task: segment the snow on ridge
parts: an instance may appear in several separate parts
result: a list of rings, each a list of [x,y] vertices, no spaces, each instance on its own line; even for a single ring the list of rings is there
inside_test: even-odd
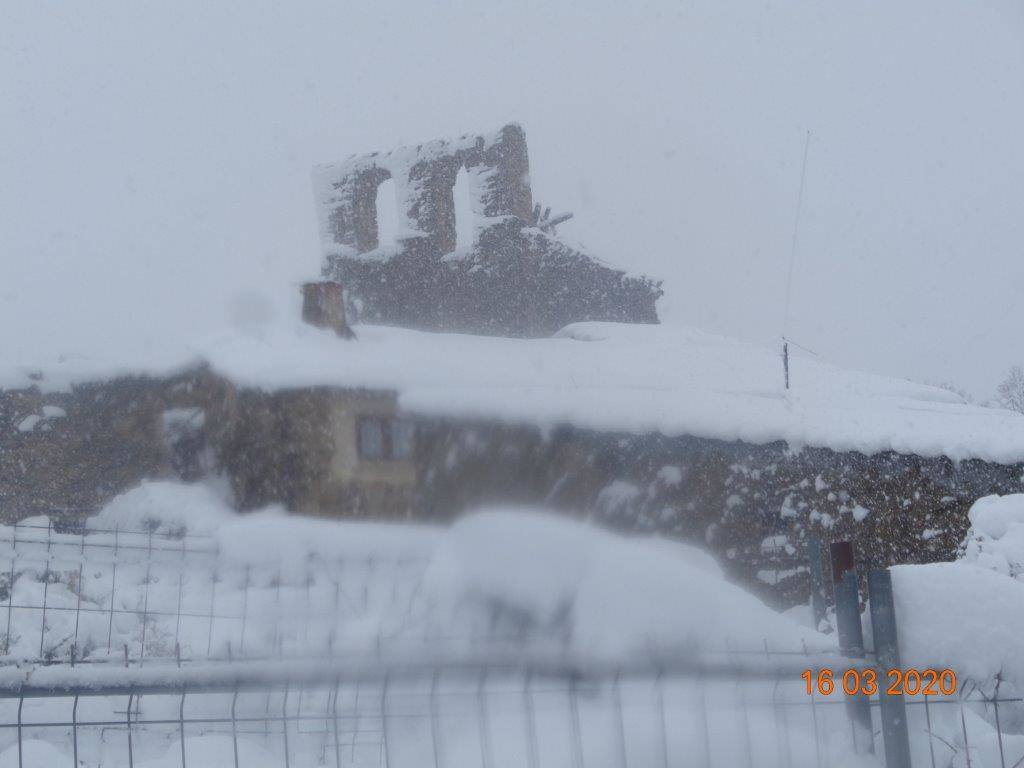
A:
[[[791,357],[792,390],[783,391],[778,350],[681,326],[586,322],[570,325],[550,339],[519,339],[425,332],[382,326],[360,326],[355,342],[340,342],[333,334],[299,324],[268,327],[257,335],[235,331],[209,338],[171,358],[148,363],[135,372],[167,373],[203,361],[238,385],[270,390],[322,386],[396,390],[401,407],[412,414],[507,421],[549,427],[561,424],[626,433],[654,432],[760,444],[784,440],[791,448],[820,447],[871,454],[885,451],[1009,463],[1024,461],[1024,415],[970,405],[945,390],[904,380],[846,370],[804,357]],[[75,366],[65,363],[36,383],[44,388],[67,386],[76,380]],[[103,366],[91,360],[77,381],[99,379]],[[125,364],[112,364],[105,370],[125,372]]]

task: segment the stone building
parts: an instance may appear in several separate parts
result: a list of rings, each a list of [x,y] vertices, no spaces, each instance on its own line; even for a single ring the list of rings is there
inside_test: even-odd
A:
[[[980,495],[1024,492],[1024,416],[967,405],[942,390],[844,371],[809,360],[791,360],[794,388],[783,398],[774,351],[671,327],[582,324],[550,339],[519,340],[361,327],[350,341],[333,311],[320,314],[331,331],[308,328],[256,340],[242,336],[219,340],[203,359],[172,374],[153,371],[109,378],[86,377],[61,387],[44,372],[0,393],[0,512],[7,523],[38,513],[75,523],[146,477],[216,480],[229,488],[241,511],[276,503],[298,513],[352,518],[445,520],[489,502],[543,505],[627,531],[662,534],[708,546],[733,576],[783,606],[807,597],[806,547],[809,540],[853,539],[864,564],[940,561],[954,557],[968,525],[967,510]],[[334,286],[310,296],[340,295]]]
[[[166,478],[188,481],[218,479],[229,488],[238,509],[246,510],[276,503],[301,513],[402,519],[412,515],[416,480],[411,423],[398,415],[394,391],[336,387],[283,389],[272,391],[241,386],[201,365],[168,376],[144,374],[81,382],[60,391],[32,385],[0,392],[0,523],[11,523],[34,515],[46,515],[58,523],[78,524],[114,497],[145,479]]]
[[[386,388],[314,386],[261,388],[240,384],[208,364],[187,362],[176,372],[142,371],[132,375],[58,374],[38,370],[22,377],[21,385],[0,389],[0,524],[45,514],[58,523],[78,524],[112,498],[146,479],[217,480],[225,484],[241,511],[276,503],[300,513],[405,518],[412,514],[416,481],[412,424],[398,414],[396,392]],[[303,316],[307,323],[332,331],[329,337],[343,354],[345,341],[354,337],[343,316],[341,285],[320,282],[303,285]]]
[[[590,320],[642,323],[657,323],[656,302],[661,293],[660,282],[611,267],[563,242],[546,223],[532,197],[525,133],[518,125],[507,125],[493,135],[470,135],[354,157],[340,163],[318,166],[314,171],[314,190],[319,213],[325,277],[343,283],[359,306],[362,320],[420,329],[511,336],[548,336],[571,322]],[[453,189],[460,168],[467,170],[472,203],[475,236],[471,246],[457,250]],[[400,236],[396,245],[380,245],[376,206],[378,186],[387,179],[395,180]]]
[[[78,522],[145,478],[216,481],[227,488],[240,511],[278,503],[298,513],[324,516],[445,520],[484,503],[541,504],[628,531],[663,534],[707,545],[734,576],[785,606],[807,596],[806,546],[810,540],[854,539],[864,563],[926,562],[953,558],[967,528],[967,510],[980,495],[1024,492],[1024,416],[965,404],[946,391],[792,359],[793,389],[782,391],[776,351],[687,329],[655,325],[659,284],[606,266],[558,240],[532,202],[524,133],[513,125],[495,134],[432,142],[320,168],[315,174],[328,277],[303,286],[303,325],[255,340],[238,333],[178,367],[122,373],[0,370],[0,523],[45,513],[59,522]],[[378,185],[389,176],[396,181],[404,235],[394,247],[378,244],[375,197]],[[477,235],[467,249],[455,248],[452,189],[459,168],[468,169]],[[349,328],[342,285],[361,306],[362,319],[383,324]],[[114,359],[106,370],[123,372],[127,367]]]

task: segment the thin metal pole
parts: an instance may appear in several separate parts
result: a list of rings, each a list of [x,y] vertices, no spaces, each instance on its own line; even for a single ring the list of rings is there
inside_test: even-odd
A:
[[[73,664],[75,650],[78,641],[81,609],[82,593],[84,590],[82,582],[84,559],[80,564],[78,572],[77,587],[77,594],[74,636],[72,644],[72,662]]]
[[[184,713],[185,699],[187,694],[183,690],[179,704],[179,731],[180,741],[181,763],[182,768],[186,768],[185,726],[184,717]]]
[[[78,751],[78,733],[77,712],[79,701],[79,695],[76,694],[73,701],[72,720],[73,748],[73,754],[74,768],[78,768],[79,764]]]
[[[928,699],[927,695],[924,699],[924,705],[926,720],[926,725],[928,736],[928,740],[930,756],[930,760],[932,768],[936,768],[934,750],[934,736],[932,732],[930,714],[930,710],[928,702]]]
[[[965,753],[967,768],[971,768],[972,765],[970,755],[970,748],[964,713],[963,700],[961,697],[960,704],[960,716],[964,741]]]
[[[23,693],[19,695],[19,702],[17,716],[18,760],[19,768],[23,768],[23,729],[22,712],[24,701],[24,696]]]
[[[816,758],[816,766],[823,766],[822,759],[819,727],[817,713],[817,705],[815,693],[812,686],[810,697],[810,703],[814,735]]]
[[[285,768],[290,768],[290,758],[289,749],[288,728],[287,707],[289,692],[289,687],[287,683],[285,686],[282,704],[282,721],[284,748]]]
[[[616,671],[613,679],[612,686],[613,703],[617,714],[617,720],[616,724],[617,728],[618,753],[619,763],[622,768],[628,768],[628,762],[625,724],[621,693],[620,671]]]
[[[486,685],[487,672],[485,668],[480,674],[477,691],[479,738],[481,753],[481,767],[488,768],[492,763],[492,744],[489,724],[488,705]]]
[[[126,710],[126,721],[127,739],[129,763],[129,768],[134,768],[133,748],[131,724],[131,710],[134,698],[134,694],[129,694]]]
[[[788,725],[785,721],[785,706],[780,706],[778,696],[779,689],[782,679],[781,672],[776,677],[772,692],[772,705],[776,731],[776,737],[778,753],[778,763],[780,766],[789,764],[790,760],[784,758],[783,746],[785,742],[787,755],[789,751],[788,746]]]
[[[150,589],[152,562],[152,533],[150,531],[148,541],[147,560],[145,582],[142,624],[140,639],[140,654],[139,659],[141,668],[144,662],[145,646],[145,642],[148,619],[148,604]]]
[[[532,689],[532,671],[527,671],[523,689],[527,743],[528,768],[539,768],[539,748],[535,707]]]
[[[782,354],[784,373],[784,388],[788,391],[790,387],[790,375],[788,343],[784,338],[783,343]]]
[[[792,289],[792,283],[797,251],[799,228],[802,210],[806,176],[807,164],[811,134],[808,129],[805,139],[805,144],[801,167],[801,172],[798,196],[791,242],[791,249],[787,277],[784,307],[783,330],[783,337],[787,336]]]
[[[211,576],[211,596],[209,616],[208,627],[208,644],[206,654],[208,658],[211,654],[214,620],[216,592],[218,577],[218,572],[215,567]]]
[[[183,561],[181,570],[179,570],[177,595],[176,618],[175,633],[174,638],[175,646],[179,647],[180,631],[180,627],[182,615],[183,586],[184,572],[184,563]]]
[[[48,590],[50,573],[50,558],[48,553],[43,579],[44,579],[44,590],[42,606],[40,637],[38,657],[42,660],[43,656],[44,641],[46,626],[46,617]]]
[[[736,690],[740,703],[739,711],[741,715],[741,731],[743,735],[743,740],[748,768],[753,768],[753,752],[751,740],[748,708],[742,678],[737,676]]]
[[[231,707],[231,720],[234,764],[235,768],[239,768],[239,760],[237,730],[236,707],[239,690],[236,689],[233,693]]]
[[[118,527],[115,525],[114,538],[114,547],[112,569],[111,587],[110,608],[110,613],[108,623],[108,631],[107,650],[109,654],[112,643],[112,627],[114,615],[114,609],[116,588],[117,558],[119,540]]]
[[[573,764],[576,768],[584,768],[584,758],[581,725],[578,705],[577,686],[577,680],[574,673],[569,682],[570,727],[572,736]]]
[[[336,764],[336,768],[341,768],[340,759],[340,741],[338,727],[338,715],[337,708],[340,683],[340,675],[335,681],[333,696],[333,701],[331,710],[333,727],[334,745]]]
[[[245,637],[247,621],[249,597],[250,581],[250,565],[247,564],[245,570],[245,578],[243,595],[242,618],[241,630],[240,635],[239,655],[244,657],[245,643]]]
[[[384,768],[390,768],[389,730],[388,693],[390,681],[390,675],[386,673],[383,681],[380,705],[382,725],[382,755]],[[354,748],[354,739],[353,741],[353,750]]]
[[[7,626],[4,649],[4,655],[9,654],[12,622],[13,595],[15,584],[15,567],[16,559],[12,550],[11,568],[9,578],[9,586],[8,584],[9,595],[7,611]]]
[[[303,651],[309,649],[309,629],[311,621],[311,589],[314,579],[312,572],[312,563],[314,556],[311,552],[306,560],[305,595],[305,606],[303,628]]]
[[[442,739],[438,696],[439,678],[439,671],[435,669],[432,677],[429,704],[430,712],[434,768],[441,768],[443,750],[441,740]]]
[[[993,694],[992,702],[993,704],[1000,757],[1001,768],[1005,768],[1005,761],[1004,748],[999,713],[998,700],[999,690],[1001,683],[1001,672],[996,674],[996,685]]]
[[[711,768],[711,744],[709,722],[707,704],[707,693],[706,686],[703,676],[703,672],[698,672],[697,684],[700,690],[700,709],[704,750],[704,762],[705,768]]]
[[[658,674],[655,681],[655,687],[657,700],[659,737],[661,749],[661,762],[662,768],[669,768],[669,755],[667,718],[664,695],[663,670],[659,670]]]

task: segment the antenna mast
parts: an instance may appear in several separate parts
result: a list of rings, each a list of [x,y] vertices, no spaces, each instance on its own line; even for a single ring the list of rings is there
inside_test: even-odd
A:
[[[789,366],[789,344],[787,336],[794,268],[797,249],[799,228],[801,216],[811,133],[809,129],[806,134],[802,163],[798,197],[791,243],[791,251],[787,278],[782,331],[782,352],[785,388],[788,392],[790,387]]]

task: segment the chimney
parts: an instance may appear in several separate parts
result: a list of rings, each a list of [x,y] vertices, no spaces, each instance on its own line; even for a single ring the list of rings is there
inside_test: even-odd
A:
[[[344,338],[352,338],[356,337],[346,321],[343,287],[340,283],[332,281],[305,282],[302,286],[303,301],[302,314],[303,321],[317,327],[333,329],[338,336]]]

